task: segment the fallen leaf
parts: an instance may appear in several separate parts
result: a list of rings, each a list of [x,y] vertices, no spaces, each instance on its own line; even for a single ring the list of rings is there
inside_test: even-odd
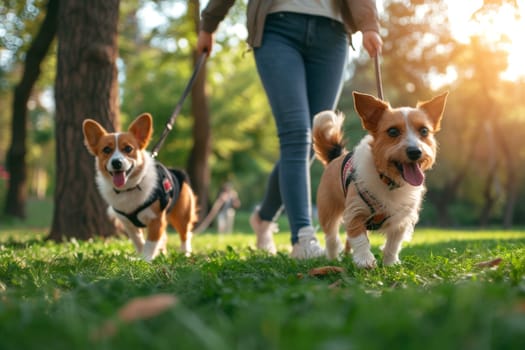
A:
[[[108,320],[99,328],[92,333],[92,339],[96,340],[113,336],[117,330],[117,325],[120,323],[129,323],[133,321],[152,318],[165,311],[177,303],[177,299],[174,295],[168,294],[159,294],[151,296],[136,298],[133,299],[119,309],[117,318]]]
[[[337,266],[324,266],[322,267],[314,268],[310,270],[308,274],[311,276],[321,276],[329,274],[340,273],[345,272],[345,269],[341,267]]]
[[[174,305],[177,301],[176,296],[169,294],[159,294],[151,296],[133,299],[120,309],[118,313],[120,320],[126,322],[151,318],[156,316]]]
[[[502,262],[502,258],[498,258],[500,257],[496,258],[491,260],[478,263],[475,265],[476,267],[481,268],[492,267],[497,266]]]

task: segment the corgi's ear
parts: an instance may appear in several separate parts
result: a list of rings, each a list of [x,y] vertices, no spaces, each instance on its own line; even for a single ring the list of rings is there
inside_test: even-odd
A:
[[[136,139],[138,140],[140,149],[145,149],[149,142],[152,135],[153,130],[152,123],[152,116],[148,113],[144,113],[137,117],[131,124],[128,129],[129,132],[133,134]]]
[[[92,119],[85,119],[83,123],[82,128],[84,136],[84,143],[89,152],[96,157],[96,147],[99,142],[101,137],[107,134],[107,131],[99,123]]]
[[[354,106],[357,113],[361,119],[363,127],[367,130],[373,133],[377,130],[377,126],[380,119],[384,111],[390,108],[389,104],[371,95],[361,93],[353,91]]]
[[[417,108],[421,109],[427,114],[434,125],[434,132],[440,131],[441,125],[441,121],[443,114],[448,94],[448,90],[447,92],[435,97],[430,100],[418,103]]]

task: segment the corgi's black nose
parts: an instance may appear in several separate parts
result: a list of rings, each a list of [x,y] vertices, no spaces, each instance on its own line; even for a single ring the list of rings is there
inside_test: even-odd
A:
[[[111,164],[114,170],[120,170],[122,167],[122,161],[119,159],[113,159],[111,162]]]
[[[409,159],[413,161],[417,160],[421,157],[422,153],[422,151],[417,147],[407,147],[406,152],[407,155]]]

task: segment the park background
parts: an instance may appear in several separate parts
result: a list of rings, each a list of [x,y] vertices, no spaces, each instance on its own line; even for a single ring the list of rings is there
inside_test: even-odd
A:
[[[154,141],[158,139],[194,68],[198,13],[207,1],[118,1],[86,3],[78,2],[61,16],[57,0],[7,1],[0,5],[0,164],[0,224],[27,219],[30,207],[45,208],[49,216],[41,222],[51,230],[51,237],[109,235],[108,226],[100,218],[104,212],[93,181],[93,160],[83,147],[80,122],[87,117],[100,117],[107,126],[126,127],[133,118],[143,112],[151,112],[155,121]],[[412,105],[446,90],[450,92],[441,131],[437,136],[440,144],[437,164],[427,177],[428,190],[420,222],[420,226],[500,228],[521,227],[525,222],[525,177],[523,136],[525,128],[525,43],[521,34],[525,20],[525,1],[411,1],[389,0],[379,3],[384,45],[381,61],[385,97],[393,106]],[[159,159],[168,165],[187,168],[199,196],[202,218],[211,206],[224,182],[231,182],[239,194],[243,211],[250,212],[263,196],[266,178],[278,156],[278,142],[270,109],[258,78],[250,49],[244,42],[246,1],[237,1],[216,34],[216,45],[159,155]],[[364,134],[353,109],[351,92],[356,90],[377,95],[373,62],[360,48],[360,34],[355,34],[338,109],[346,115],[345,129],[350,148]],[[79,34],[86,23],[96,30],[114,25],[116,30],[107,41],[118,50],[110,54],[111,65],[82,77],[79,72],[57,70],[58,65],[85,49],[86,39]],[[317,161],[311,166],[314,198],[322,167]],[[82,79],[87,85],[74,92],[67,86],[67,80]],[[38,47],[39,41],[47,35],[49,48]],[[105,79],[110,93],[98,89]]]
[[[439,140],[438,162],[427,178],[428,192],[413,241],[405,243],[401,256],[402,264],[370,270],[357,269],[348,255],[330,262],[326,258],[295,260],[288,256],[290,245],[285,215],[278,220],[282,230],[275,235],[278,252],[274,257],[255,249],[255,237],[247,221],[252,209],[262,197],[267,175],[278,156],[278,143],[271,114],[256,73],[251,52],[244,42],[246,1],[238,0],[219,30],[215,50],[195,84],[159,156],[166,164],[188,168],[204,214],[212,205],[223,182],[230,181],[240,194],[242,205],[232,234],[217,234],[213,228],[194,236],[194,253],[188,258],[178,252],[179,237],[170,230],[168,253],[148,263],[138,258],[129,240],[113,237],[114,229],[106,220],[105,209],[93,182],[94,162],[82,143],[81,122],[87,117],[97,117],[106,127],[125,127],[138,113],[151,112],[155,119],[154,141],[158,139],[193,70],[198,14],[205,1],[31,0],[3,0],[0,9],[0,349],[36,349],[358,349],[436,349],[525,349],[525,286],[524,175],[525,71],[524,0],[379,1],[384,47],[381,61],[385,98],[395,106],[410,105],[446,90],[450,92]],[[345,127],[351,147],[363,133],[353,110],[351,92],[355,90],[376,94],[373,62],[360,49],[360,36],[356,34],[339,107],[347,116]],[[373,252],[379,260],[382,235],[370,235]],[[312,167],[313,195],[322,170],[316,161]]]

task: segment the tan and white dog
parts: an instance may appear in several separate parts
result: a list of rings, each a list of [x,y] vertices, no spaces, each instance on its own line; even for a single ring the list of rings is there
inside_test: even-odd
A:
[[[196,199],[190,185],[187,175],[181,170],[167,168],[154,160],[146,150],[153,131],[151,115],[146,113],[137,117],[131,124],[127,132],[107,132],[98,122],[87,118],[83,123],[84,142],[88,150],[95,158],[96,180],[100,193],[109,205],[107,215],[122,222],[125,231],[134,244],[137,251],[146,261],[150,261],[161,253],[166,253],[167,236],[166,231],[168,222],[178,231],[181,241],[181,251],[188,256],[191,252],[192,231],[197,218]],[[144,240],[142,228],[147,228],[147,236]]]
[[[386,241],[383,247],[383,265],[399,264],[399,254],[402,242],[410,240],[419,217],[421,203],[426,190],[424,185],[425,171],[432,167],[436,159],[437,146],[434,134],[439,131],[448,92],[425,102],[419,102],[416,108],[409,107],[393,108],[387,103],[370,95],[353,92],[355,109],[368,133],[350,153],[345,148],[342,129],[344,117],[331,111],[321,112],[314,117],[313,126],[313,139],[316,156],[326,166],[320,181],[317,196],[317,202],[320,225],[325,233],[326,243],[326,253],[329,258],[336,258],[342,248],[339,237],[339,227],[342,219],[345,227],[347,238],[345,252],[352,250],[354,263],[361,268],[371,268],[376,266],[376,259],[372,253],[368,237],[368,230],[379,230],[385,234]]]

